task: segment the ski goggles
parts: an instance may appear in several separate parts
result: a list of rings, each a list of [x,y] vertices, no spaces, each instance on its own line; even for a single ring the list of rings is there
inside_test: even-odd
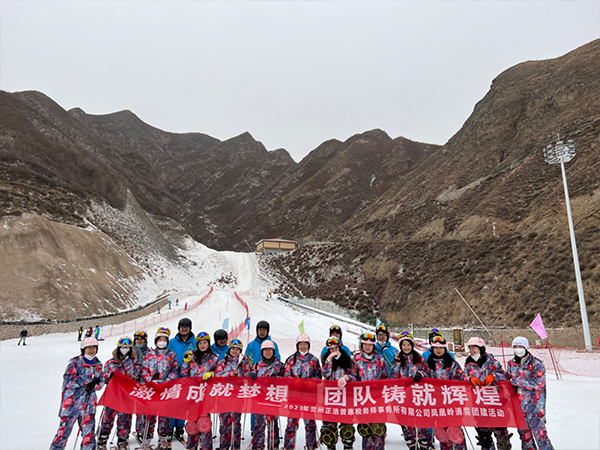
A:
[[[232,339],[229,344],[229,347],[232,348],[236,348],[243,349],[243,344],[241,340],[239,339]]]
[[[340,347],[341,345],[341,344],[340,340],[336,337],[330,337],[326,342],[326,346],[327,348],[336,347]]]
[[[337,325],[332,325],[329,330],[330,334],[333,332],[336,332],[341,334],[341,327]]]
[[[442,334],[440,330],[436,328],[432,328],[429,332],[428,335],[430,336],[434,336],[436,335],[441,336]]]
[[[196,338],[196,341],[205,340],[211,341],[210,340],[210,336],[207,332],[203,331],[199,333]]]
[[[399,336],[399,338],[400,340],[405,339],[409,339],[413,340],[414,338],[412,333],[408,331],[402,331]]]
[[[117,345],[119,347],[131,347],[133,346],[133,342],[131,338],[127,336],[126,336],[119,338]]]
[[[139,338],[147,340],[148,336],[147,332],[143,330],[140,330],[136,332],[135,331],[134,338],[137,339]]]
[[[362,339],[363,343],[374,343],[376,342],[376,338],[374,334],[372,333],[365,333],[362,335]]]
[[[389,333],[389,331],[386,326],[382,324],[383,325],[379,325],[376,329],[376,332],[382,332]]]
[[[169,328],[163,327],[159,327],[156,334],[166,335],[169,338],[171,333]]]
[[[441,336],[434,336],[431,343],[432,346],[443,347],[447,347],[447,342],[445,338]]]

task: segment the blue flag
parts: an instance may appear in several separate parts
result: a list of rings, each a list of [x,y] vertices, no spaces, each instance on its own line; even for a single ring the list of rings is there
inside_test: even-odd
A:
[[[382,323],[379,318],[376,318],[376,329],[379,325],[383,324]]]
[[[229,318],[226,318],[223,323],[222,328],[225,330],[227,330],[229,325]]]
[[[248,317],[245,321],[247,326],[247,330],[250,330],[250,317]]]

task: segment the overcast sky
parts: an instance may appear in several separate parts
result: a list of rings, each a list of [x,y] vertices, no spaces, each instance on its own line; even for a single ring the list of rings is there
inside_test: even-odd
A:
[[[78,107],[93,115],[128,109],[153,126],[172,132],[202,132],[223,140],[248,131],[269,149],[286,148],[297,161],[328,138],[346,139],[351,135],[379,127],[393,137],[402,136],[422,142],[443,144],[458,131],[498,74],[519,62],[557,57],[600,37],[600,1],[476,1],[294,2],[106,1],[17,1],[1,1],[0,58],[0,87],[6,91],[39,90],[67,109]]]

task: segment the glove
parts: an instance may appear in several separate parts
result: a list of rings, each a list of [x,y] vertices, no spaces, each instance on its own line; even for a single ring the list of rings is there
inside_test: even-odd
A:
[[[191,351],[187,351],[184,355],[184,361],[188,362],[191,361],[193,354],[193,352]]]
[[[482,385],[482,383],[480,379],[476,377],[470,377],[469,380],[472,384],[478,386]]]
[[[419,371],[418,372],[417,371],[413,377],[413,381],[416,383],[420,381],[423,377],[423,373]]]
[[[493,374],[489,374],[491,375],[486,376],[483,381],[482,384],[488,386],[492,385],[495,381],[495,377]]]
[[[85,389],[88,393],[93,391],[98,383],[100,382],[100,379],[96,377],[94,377],[93,380],[86,385]]]
[[[344,376],[338,380],[338,387],[340,388],[344,388],[346,386],[347,382],[346,376]]]
[[[248,376],[254,381],[257,379],[257,373],[255,371],[251,371]]]
[[[203,375],[202,377],[204,381],[206,381],[210,379],[210,378],[214,376],[214,373],[212,372],[208,372],[204,374]]]

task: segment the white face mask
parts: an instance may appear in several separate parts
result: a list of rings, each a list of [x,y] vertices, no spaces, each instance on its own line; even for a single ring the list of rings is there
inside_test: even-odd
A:
[[[163,349],[167,347],[168,343],[162,340],[160,340],[156,345],[159,349]]]
[[[478,361],[481,356],[481,355],[482,354],[478,353],[474,355],[471,355],[471,357],[474,361]]]
[[[300,355],[304,356],[309,353],[307,352],[309,351],[301,352],[303,351],[299,351]]]
[[[93,361],[93,359],[95,358],[95,354],[94,356],[89,356],[91,355],[84,354],[84,358],[89,362]]]
[[[130,350],[130,348],[128,347],[120,347],[119,349],[121,354],[124,355],[128,354]]]
[[[515,356],[522,358],[526,353],[526,349],[522,348],[514,348],[513,351]]]

